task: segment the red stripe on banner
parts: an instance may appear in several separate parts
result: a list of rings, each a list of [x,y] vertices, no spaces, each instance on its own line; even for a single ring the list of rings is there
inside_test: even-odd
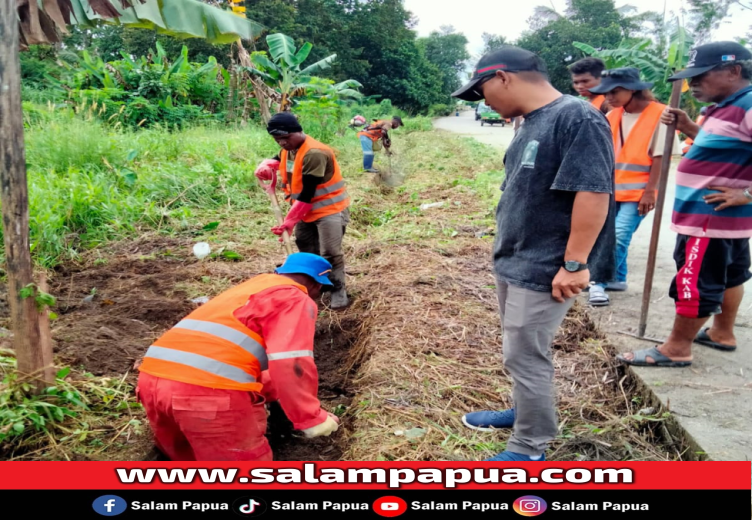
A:
[[[509,464],[478,462],[276,462],[191,463],[163,462],[77,462],[0,462],[0,489],[64,490],[171,489],[360,489],[588,489],[613,490],[617,489],[698,490],[751,490],[751,462],[552,462]]]

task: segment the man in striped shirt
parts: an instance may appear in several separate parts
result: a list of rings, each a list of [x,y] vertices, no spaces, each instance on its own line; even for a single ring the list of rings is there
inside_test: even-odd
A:
[[[676,121],[679,130],[695,141],[678,166],[676,197],[671,228],[678,233],[675,255],[678,273],[671,286],[670,294],[676,302],[677,313],[672,333],[663,345],[619,356],[620,361],[633,365],[678,367],[692,365],[692,342],[725,351],[736,350],[734,324],[744,293],[743,284],[752,277],[749,240],[752,235],[752,67],[752,53],[740,44],[733,42],[718,42],[699,46],[691,51],[688,68],[672,77],[671,81],[688,79],[693,96],[702,102],[711,103],[701,128],[681,110],[667,109],[662,120],[666,125]],[[714,316],[712,327],[702,329],[709,316]]]

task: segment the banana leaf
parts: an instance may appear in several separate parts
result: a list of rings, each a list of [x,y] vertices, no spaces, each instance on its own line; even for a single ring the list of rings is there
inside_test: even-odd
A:
[[[293,63],[291,63],[291,66],[298,66],[302,64],[308,57],[313,47],[313,46],[310,42],[306,42],[298,51],[293,58]]]
[[[118,2],[114,5],[119,15],[110,19],[93,12],[90,3],[94,0],[70,0],[75,18],[71,23],[90,28],[98,22],[102,22],[157,30],[158,32],[184,38],[202,38],[212,43],[223,44],[235,42],[238,38],[246,40],[252,40],[258,37],[263,29],[262,25],[249,19],[237,16],[230,12],[203,3],[197,0],[146,0],[142,3],[135,2],[129,7],[124,7]]]
[[[284,61],[287,66],[294,66],[295,52],[295,45],[293,39],[289,36],[279,33],[267,35],[266,39],[272,59],[276,62],[281,60]]]
[[[300,71],[300,75],[312,75],[327,69],[331,67],[332,63],[336,60],[337,55],[334,54],[311,65]]]

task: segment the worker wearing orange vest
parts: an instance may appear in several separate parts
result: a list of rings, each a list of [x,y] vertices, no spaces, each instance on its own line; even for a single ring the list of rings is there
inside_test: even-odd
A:
[[[350,201],[338,162],[332,149],[305,134],[296,117],[290,113],[279,113],[272,117],[267,126],[268,131],[282,148],[281,154],[273,159],[263,161],[254,174],[261,180],[271,180],[279,171],[286,199],[292,206],[282,225],[273,227],[271,231],[277,235],[294,232],[299,251],[321,255],[333,265],[331,278],[333,285],[330,305],[332,309],[343,309],[349,305],[345,283],[345,269],[342,242],[349,219],[349,209]]]
[[[687,137],[684,142],[682,146],[682,155],[686,155],[689,150],[694,142],[693,138]],[[705,118],[705,115],[707,111],[707,107],[703,106],[700,110],[700,113],[696,121],[697,125],[701,126]]]
[[[659,122],[666,106],[656,101],[651,91],[653,84],[641,81],[638,68],[620,68],[604,71],[601,84],[589,90],[595,94],[605,94],[607,103],[612,109],[607,115],[612,131],[616,159],[615,176],[615,198],[617,206],[616,225],[616,280],[608,283],[597,281],[590,287],[589,304],[596,306],[606,306],[611,302],[605,290],[627,291],[627,264],[628,250],[633,236],[645,216],[656,207],[656,189],[661,169],[663,149],[667,128]],[[674,149],[679,150],[678,139]]]
[[[329,435],[338,429],[338,418],[322,409],[317,397],[318,374],[314,359],[313,345],[318,309],[314,301],[331,282],[327,276],[331,269],[329,262],[316,255],[299,253],[291,255],[273,274],[260,275],[226,291],[195,310],[152,344],[141,362],[137,394],[145,409],[159,449],[173,461],[217,461],[226,460],[253,461],[272,460],[272,452],[265,436],[267,419],[264,401],[277,400],[295,428],[309,438]]]
[[[363,163],[364,171],[371,173],[377,173],[373,166],[375,156],[374,152],[379,150],[382,144],[387,154],[391,154],[390,148],[391,142],[388,131],[404,126],[402,120],[399,116],[395,116],[390,120],[376,120],[362,131],[358,133],[363,152]]]
[[[588,57],[574,63],[569,68],[572,78],[573,87],[577,93],[585,99],[595,108],[605,114],[608,110],[608,106],[604,95],[600,94],[594,94],[590,89],[597,87],[601,82],[601,76],[605,68],[605,63],[598,58]]]

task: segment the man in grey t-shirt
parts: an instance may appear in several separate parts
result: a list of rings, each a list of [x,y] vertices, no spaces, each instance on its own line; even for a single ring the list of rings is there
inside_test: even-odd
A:
[[[525,121],[516,134],[505,156],[506,175],[496,216],[498,230],[494,251],[494,262],[503,331],[504,363],[513,380],[513,410],[469,413],[463,417],[463,424],[474,429],[515,428],[505,450],[488,461],[519,461],[544,460],[547,446],[557,433],[551,346],[554,336],[576,296],[594,279],[612,280],[614,268],[615,233],[614,226],[614,154],[610,127],[602,114],[586,103],[571,96],[564,96],[549,83],[544,63],[534,53],[507,45],[484,56],[477,66],[472,81],[452,95],[467,101],[484,101],[505,118],[524,116]]]

